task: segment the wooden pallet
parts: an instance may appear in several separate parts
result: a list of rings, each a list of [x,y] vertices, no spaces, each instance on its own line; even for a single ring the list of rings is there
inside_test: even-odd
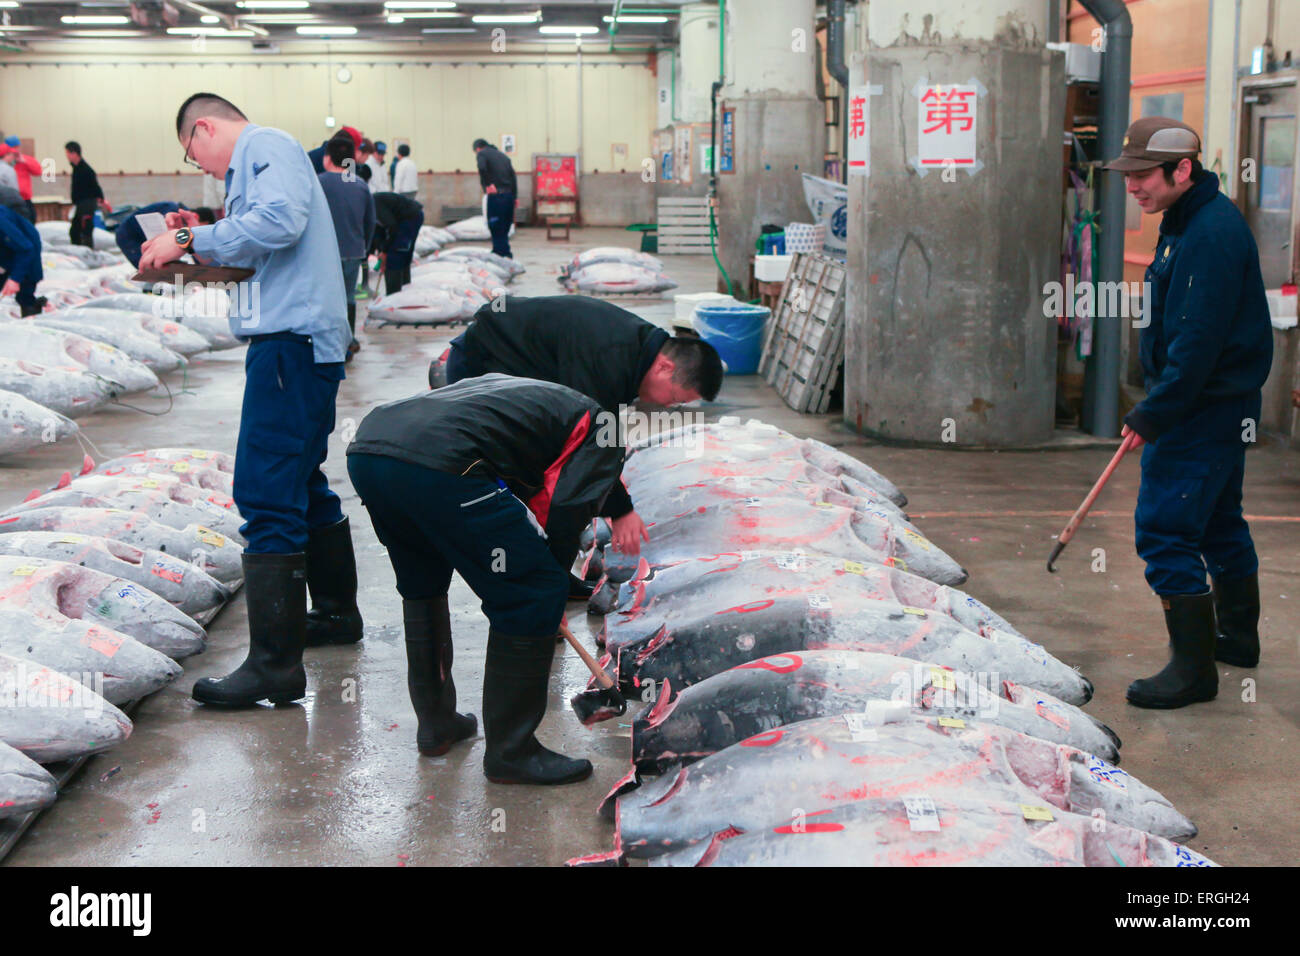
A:
[[[767,330],[759,372],[791,408],[802,413],[824,413],[829,406],[830,396],[837,384],[844,353],[845,302],[847,279],[845,264],[821,254],[796,254]]]
[[[657,202],[657,230],[658,254],[709,254],[711,248],[709,202],[706,197],[682,197],[678,198],[660,198]]]

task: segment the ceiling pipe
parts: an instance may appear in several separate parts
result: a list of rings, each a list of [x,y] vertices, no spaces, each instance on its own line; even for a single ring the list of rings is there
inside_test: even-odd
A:
[[[1129,121],[1132,22],[1124,0],[1080,0],[1082,6],[1104,27],[1098,148],[1103,161],[1120,155]],[[1120,316],[1094,315],[1093,352],[1087,364],[1085,379],[1085,399],[1081,424],[1085,430],[1100,437],[1115,438],[1119,432],[1120,350],[1123,320]],[[1100,170],[1100,230],[1098,274],[1093,282],[1123,282],[1126,205],[1125,182],[1123,172]],[[1097,303],[1118,298],[1094,296]]]

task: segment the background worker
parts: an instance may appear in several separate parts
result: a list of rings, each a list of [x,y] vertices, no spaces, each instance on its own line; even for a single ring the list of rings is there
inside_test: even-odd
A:
[[[33,193],[32,176],[41,177],[41,164],[35,157],[21,153],[21,141],[18,136],[12,135],[5,138],[4,145],[8,150],[8,159],[14,168],[17,176],[19,193],[26,209],[26,218],[31,222],[35,222],[35,211],[32,203]]]
[[[391,560],[403,603],[410,694],[419,720],[417,743],[422,753],[435,756],[476,731],[473,716],[456,714],[448,594],[453,569],[474,589],[490,622],[483,687],[486,776],[497,783],[564,784],[590,776],[591,762],[568,758],[543,747],[534,735],[546,711],[548,681],[557,631],[565,610],[565,566],[583,529],[617,481],[623,451],[598,439],[599,405],[571,388],[493,373],[378,407],[364,418],[348,451],[349,475]]]
[[[323,141],[319,146],[307,152],[317,175],[325,171],[324,160],[327,151],[328,145],[333,138],[340,136],[347,136],[353,144],[353,160],[360,163],[359,152],[360,146],[364,138],[361,132],[350,126],[344,126],[332,137]]]
[[[618,416],[621,407],[636,402],[667,407],[704,399],[712,401],[720,390],[724,374],[721,360],[712,345],[692,336],[674,337],[651,323],[607,301],[579,295],[512,297],[480,307],[468,329],[452,342],[445,356],[430,365],[430,385],[435,388],[444,369],[447,383],[493,372],[560,383],[589,397],[608,413]],[[648,534],[623,483],[617,481],[601,514],[610,518],[614,549],[636,555]],[[580,600],[590,596],[592,587],[571,576],[569,597]]]
[[[192,211],[182,204],[176,202],[164,201],[151,204],[137,210],[120,223],[115,231],[115,240],[118,247],[132,264],[138,266],[142,247],[146,240],[145,232],[137,220],[138,215],[150,213],[161,213],[165,218],[168,214],[179,213],[184,225],[192,227],[214,223],[216,219],[214,211],[206,207],[199,207]]]
[[[14,296],[20,307],[21,316],[35,315],[43,309],[47,299],[35,296],[36,286],[44,276],[40,257],[41,239],[33,224],[11,209],[0,207],[0,297]]]
[[[398,157],[393,167],[392,186],[392,191],[408,199],[415,200],[418,194],[418,174],[415,162],[410,157],[410,146],[406,144],[400,144],[397,149]]]
[[[1272,359],[1272,329],[1255,240],[1237,207],[1220,192],[1218,177],[1200,167],[1200,137],[1187,125],[1165,117],[1146,117],[1130,125],[1121,155],[1105,168],[1124,172],[1128,191],[1146,214],[1163,213],[1155,257],[1145,276],[1150,292],[1150,324],[1141,331],[1140,349],[1148,396],[1125,417],[1124,435],[1135,432],[1144,448],[1135,522],[1137,550],[1146,563],[1146,580],[1163,602],[1172,658],[1160,673],[1130,684],[1127,701],[1146,708],[1174,708],[1215,698],[1219,681],[1215,659],[1241,667],[1255,667],[1259,656],[1258,560],[1241,504],[1246,446],[1260,423],[1262,392]],[[1215,588],[1206,587],[1207,563]]]
[[[479,138],[473,144],[482,187],[487,197],[487,224],[492,236],[492,252],[512,259],[509,243],[509,232],[513,223],[517,196],[517,183],[515,171],[509,158],[486,140]]]
[[[373,195],[377,225],[371,243],[371,249],[384,255],[385,294],[391,295],[403,288],[410,280],[410,268],[414,253],[415,242],[424,219],[423,208],[419,202],[395,192],[380,192]]]
[[[72,167],[71,200],[74,207],[73,216],[69,233],[71,243],[93,248],[94,214],[98,208],[110,213],[113,209],[106,201],[95,172],[83,157],[80,144],[74,140],[65,143],[65,155]]]
[[[328,143],[324,163],[326,171],[318,176],[330,210],[340,258],[347,304],[347,319],[351,337],[346,360],[350,361],[360,346],[355,336],[356,292],[359,271],[364,261],[375,226],[375,203],[366,182],[356,172],[364,167],[345,165],[352,156],[352,139],[344,135],[335,137]]]
[[[24,218],[27,218],[27,208],[21,197],[17,175],[8,147],[0,145],[0,207],[8,208]]]
[[[302,147],[283,131],[253,124],[232,103],[211,93],[196,93],[183,102],[176,117],[177,139],[185,149],[185,160],[212,174],[228,176],[227,216],[212,225],[180,228],[157,236],[144,246],[140,268],[164,265],[191,251],[204,261],[254,268],[249,284],[256,296],[231,295],[231,333],[247,340],[246,379],[235,462],[233,498],[245,521],[244,584],[249,614],[249,654],[231,675],[197,681],[192,695],[202,703],[241,707],[265,700],[280,704],[304,697],[307,688],[302,656],[305,643],[345,643],[360,640],[363,625],[356,607],[356,571],[348,520],[321,470],[335,418],[335,397],[344,369],[347,334],[341,272],[329,209],[319,182]],[[314,608],[308,616],[304,583],[311,592]],[[180,225],[178,213],[168,225]]]
[[[392,191],[389,176],[384,164],[387,149],[384,141],[377,141],[372,144],[371,152],[367,155],[364,149],[365,144],[363,141],[363,161],[370,171],[369,188],[372,193]]]

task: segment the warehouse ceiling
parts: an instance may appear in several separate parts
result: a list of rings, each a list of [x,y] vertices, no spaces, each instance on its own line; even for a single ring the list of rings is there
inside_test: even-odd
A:
[[[9,44],[62,39],[132,39],[190,38],[201,35],[214,39],[245,38],[259,44],[319,38],[393,43],[490,40],[498,29],[515,41],[573,43],[577,37],[597,48],[650,46],[674,39],[681,2],[654,0],[458,0],[350,2],[343,0],[245,0],[225,2],[192,2],[185,0],[88,0],[80,3],[37,0],[0,0],[0,36]]]

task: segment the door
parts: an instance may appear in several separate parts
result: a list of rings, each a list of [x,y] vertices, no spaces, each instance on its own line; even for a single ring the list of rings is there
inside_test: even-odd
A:
[[[1276,288],[1292,279],[1293,201],[1297,134],[1295,85],[1245,89],[1242,94],[1247,128],[1247,156],[1256,160],[1255,182],[1243,182],[1245,200],[1244,211],[1258,246],[1265,288]]]

